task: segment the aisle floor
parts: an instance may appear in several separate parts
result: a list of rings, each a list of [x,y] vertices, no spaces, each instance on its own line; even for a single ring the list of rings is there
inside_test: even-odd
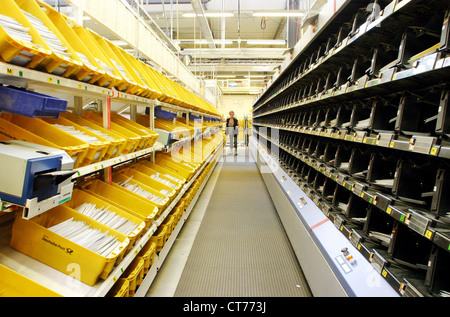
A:
[[[239,147],[238,156],[223,156],[210,178],[189,218],[184,225],[171,250],[146,296],[200,297],[310,297],[311,293],[261,176],[247,149]]]

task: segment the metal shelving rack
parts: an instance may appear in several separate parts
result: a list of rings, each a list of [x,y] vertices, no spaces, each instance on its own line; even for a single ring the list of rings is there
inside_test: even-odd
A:
[[[253,138],[277,163],[347,239],[377,270],[380,275],[402,296],[444,296],[450,285],[450,276],[439,268],[450,260],[450,222],[447,214],[449,206],[445,198],[448,194],[449,143],[447,125],[449,118],[447,112],[450,57],[449,52],[448,1],[381,0],[377,1],[347,1],[340,11],[334,13],[329,23],[297,56],[256,102],[253,107],[254,127]]]
[[[211,115],[154,100],[119,92],[114,89],[108,89],[10,64],[0,62],[0,84],[11,85],[37,91],[74,102],[73,113],[81,113],[85,100],[96,100],[101,106],[104,127],[108,127],[110,120],[111,106],[116,103],[130,106],[130,113],[135,115],[138,107],[150,108],[150,130],[154,127],[154,106],[163,106],[171,111],[188,113],[215,118],[217,117]],[[13,249],[7,245],[2,245],[0,249],[0,263],[60,294],[69,297],[98,297],[105,296],[114,284],[178,202],[203,170],[207,164],[217,157],[223,147],[218,147],[205,161],[202,166],[189,182],[185,184],[180,192],[153,223],[149,229],[135,245],[126,256],[104,281],[100,280],[97,284],[91,287],[76,280],[71,277],[25,255]],[[113,167],[130,161],[150,156],[156,152],[161,151],[170,152],[173,148],[194,140],[194,136],[190,139],[182,140],[168,148],[157,142],[153,147],[78,168],[72,178],[73,182],[81,181],[86,177],[98,174],[108,182]],[[59,195],[42,202],[30,202],[27,214],[28,218],[36,216],[64,202]],[[173,242],[167,245],[157,257],[154,267],[160,267]],[[5,223],[9,222],[8,212],[17,211],[17,207],[4,203],[2,209]],[[153,269],[152,274],[148,274],[145,284],[149,287],[155,276],[157,270]],[[185,214],[183,220],[179,222],[176,232],[171,236],[173,240],[189,214]],[[202,137],[208,138],[215,132],[208,129]],[[138,297],[146,294],[144,287],[141,287]],[[194,199],[189,208],[196,203]],[[201,136],[197,135],[195,141]]]

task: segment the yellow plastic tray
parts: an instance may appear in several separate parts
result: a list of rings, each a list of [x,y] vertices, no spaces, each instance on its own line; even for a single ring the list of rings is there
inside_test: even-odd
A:
[[[75,168],[85,165],[85,157],[89,148],[89,144],[76,138],[69,134],[45,122],[38,118],[31,118],[19,115],[7,113],[2,113],[0,116],[5,120],[11,123],[5,133],[13,139],[23,140],[64,150],[74,161],[74,168]],[[26,133],[23,131],[29,131]]]
[[[131,168],[136,170],[146,175],[146,176],[150,176],[155,174],[160,172],[158,172],[147,166],[137,163],[139,164],[134,164]],[[168,177],[163,174],[159,174],[159,177],[171,183],[174,187],[175,185],[174,189],[178,192],[180,191],[182,186],[183,186],[183,183],[174,180]]]
[[[130,58],[124,55],[126,54],[132,57],[122,49],[112,43],[108,39],[103,38],[104,42],[108,45],[111,50],[118,59],[117,61],[124,67],[128,75],[132,81],[136,85],[135,90],[132,90],[131,93],[145,97],[148,93],[148,89],[146,85],[141,78],[136,72],[135,66],[130,63]],[[131,58],[135,59],[134,57]]]
[[[176,225],[175,219],[177,219],[172,215],[168,215],[165,219],[162,224],[167,226],[168,228],[168,235],[170,236],[172,233]]]
[[[167,226],[160,225],[156,231],[150,239],[150,241],[152,241],[156,243],[157,247],[156,246],[156,251],[157,253],[161,251],[163,247],[167,240]]]
[[[173,188],[158,181],[143,173],[131,168],[127,168],[120,171],[120,174],[124,175],[128,177],[133,177],[132,180],[134,180],[147,186],[148,187],[152,188],[158,192],[162,194],[161,191],[164,190],[168,191],[169,195],[163,194],[164,196],[168,196],[170,200],[176,195],[176,189]]]
[[[40,44],[52,51],[52,54],[47,57],[39,64],[38,68],[43,69],[50,73],[65,77],[69,77],[74,74],[83,69],[83,64],[70,45],[39,6],[35,0],[15,0],[18,6],[23,10],[29,13],[42,21],[47,28],[55,34],[55,35],[67,49],[66,53],[71,54],[70,58],[53,51],[51,48],[39,34],[37,35],[41,40]]]
[[[190,137],[191,135],[189,130],[184,128],[185,127],[176,126],[175,123],[174,125],[172,120],[170,120],[159,118],[155,118],[155,122],[154,123],[156,128],[164,130],[171,131],[174,135],[175,138],[180,139]]]
[[[139,240],[143,233],[146,226],[145,222],[137,217],[123,210],[123,209],[111,204],[105,200],[98,197],[86,191],[84,191],[77,189],[73,189],[72,197],[66,204],[70,207],[74,209],[83,204],[84,203],[89,203],[96,204],[97,208],[106,207],[112,212],[118,215],[127,219],[137,225],[137,228],[127,236],[130,241],[129,248],[127,252],[131,249],[137,240]]]
[[[129,294],[131,297],[134,296],[137,288],[142,283],[144,272],[144,260],[138,257],[136,257],[130,264],[123,274],[123,278],[129,281]]]
[[[195,171],[193,169],[176,162],[170,157],[164,154],[156,154],[155,163],[158,165],[162,166],[171,170],[185,178],[188,182],[190,180],[193,175]]]
[[[82,185],[84,190],[99,198],[104,200],[118,207],[144,221],[146,224],[145,230],[147,230],[159,212],[158,207],[148,201],[148,200],[137,197],[118,185],[114,186],[98,180],[94,180]]]
[[[152,241],[148,241],[140,251],[137,256],[141,257],[144,261],[144,274],[147,274],[151,265],[153,265],[156,255],[156,243]]]
[[[71,28],[85,45],[88,47],[95,59],[105,72],[106,76],[101,77],[96,83],[98,85],[109,89],[121,86],[125,81],[109,59],[104,53],[102,49],[89,33],[86,29],[72,21],[66,19],[68,23]],[[102,66],[102,63],[107,66],[106,67]],[[110,67],[110,70],[106,69]]]
[[[47,57],[52,54],[51,50],[46,48],[42,45],[40,36],[20,9],[16,3],[12,0],[6,0],[1,2],[0,10],[0,14],[13,18],[19,22],[24,27],[30,29],[29,32],[33,39],[32,43],[25,42],[18,39],[7,33],[5,29],[0,26],[0,59],[8,63],[30,68],[35,68]]]
[[[139,146],[142,142],[142,137],[135,133],[114,122],[111,122],[111,130],[117,134],[123,136],[127,141],[126,145],[124,148],[124,154],[135,152],[139,150]],[[86,119],[98,125],[99,126],[103,127],[103,116],[96,112],[87,111],[83,111],[82,116]]]
[[[111,142],[106,139],[96,134],[61,116],[57,119],[53,118],[40,118],[44,121],[51,125],[56,124],[71,126],[87,135],[97,138],[100,141],[92,143],[88,143],[89,148],[88,148],[83,164],[85,165],[94,163],[99,162],[103,160]]]
[[[55,292],[18,273],[0,264],[0,297],[63,297]]]
[[[128,182],[131,184],[136,184],[145,190],[159,197],[164,198],[160,203],[154,202],[146,198],[132,192],[115,183],[117,183],[126,181],[131,177],[121,173],[117,173],[113,175],[113,182],[112,186],[123,189],[124,190],[131,195],[141,200],[148,202],[154,206],[158,209],[158,216],[170,202],[170,198],[167,196],[161,193],[156,189],[145,184],[135,179],[132,179]]]
[[[92,286],[97,282],[99,278],[106,279],[116,263],[122,259],[125,251],[128,247],[129,243],[129,239],[124,235],[103,225],[102,224],[76,212],[67,206],[60,205],[30,220],[25,220],[19,213],[16,217],[13,226],[10,246],[15,249],[35,259],[77,279],[86,284]],[[119,247],[115,250],[107,257],[102,256],[50,231],[47,228],[71,218],[75,220],[82,221],[94,228],[110,234],[116,236],[121,243]],[[75,263],[80,270],[75,274],[67,268],[74,266]]]
[[[185,184],[186,183],[186,179],[185,178],[169,169],[165,168],[150,161],[146,160],[142,160],[137,164],[141,164],[151,168],[156,171],[162,174],[167,174],[174,177],[178,179],[181,184]]]
[[[109,136],[109,137],[114,139],[108,139],[110,144],[104,156],[104,160],[115,157],[122,154],[129,154],[125,151],[127,144],[127,140],[123,136],[116,133],[112,131],[106,129],[88,120],[69,112],[65,112],[60,114],[60,116],[77,124],[83,127],[89,127]]]
[[[147,90],[144,95],[146,98],[155,99],[162,97],[163,95],[161,90],[152,77],[149,72],[150,66],[138,60],[129,54],[126,51],[123,55],[127,58],[134,69],[144,83],[145,83]]]
[[[145,141],[142,145],[141,149],[152,147],[158,139],[159,134],[145,127],[116,113],[111,113],[111,121],[123,126],[131,131],[137,134],[142,136]]]
[[[115,88],[123,92],[131,94],[136,94],[140,88],[137,83],[133,81],[132,77],[129,73],[127,68],[122,64],[120,60],[112,50],[106,41],[106,39],[89,29],[87,29],[87,32],[102,50],[104,55],[111,61],[116,62],[111,64],[116,71],[116,72],[123,80]],[[120,72],[115,63],[123,67],[124,73]]]
[[[35,0],[40,7],[44,8],[44,12],[52,22],[67,42],[69,42],[74,52],[78,55],[83,54],[88,59],[89,63],[83,63],[83,67],[72,76],[77,80],[94,84],[103,77],[107,76],[106,72],[100,66],[88,47],[83,42],[68,24],[68,21],[64,15],[60,13],[52,6],[40,0]],[[80,57],[80,61],[82,61]]]
[[[106,296],[107,297],[129,297],[130,295],[129,288],[130,284],[129,280],[128,280],[124,278],[120,278],[113,286],[110,290]]]

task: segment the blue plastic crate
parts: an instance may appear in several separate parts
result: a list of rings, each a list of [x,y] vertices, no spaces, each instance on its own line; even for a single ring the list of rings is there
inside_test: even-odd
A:
[[[177,117],[177,114],[172,112],[166,111],[161,109],[161,107],[156,107],[154,111],[155,117],[164,119],[171,120]]]
[[[0,110],[4,112],[13,113],[22,115],[33,118],[38,117],[47,117],[58,118],[60,112],[66,112],[68,101],[54,97],[23,89],[9,86],[11,87],[0,86]]]

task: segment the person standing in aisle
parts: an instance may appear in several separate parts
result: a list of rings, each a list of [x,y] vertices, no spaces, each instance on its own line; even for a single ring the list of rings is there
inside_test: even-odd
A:
[[[226,119],[226,135],[228,135],[230,139],[230,150],[233,151],[234,149],[234,155],[237,155],[237,140],[239,128],[238,120],[234,117],[234,113],[235,112],[231,111],[229,113],[230,117]]]

